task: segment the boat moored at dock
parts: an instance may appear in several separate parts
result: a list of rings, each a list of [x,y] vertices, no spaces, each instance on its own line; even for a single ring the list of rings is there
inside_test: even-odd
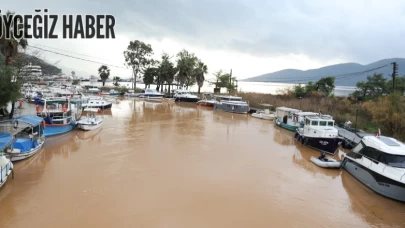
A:
[[[45,122],[44,134],[46,138],[47,137],[54,136],[66,133],[72,130],[76,125],[76,121],[81,118],[82,111],[81,100],[76,100],[71,102],[69,96],[66,100],[54,100],[49,102],[49,106],[47,100],[45,100],[44,108],[41,110],[37,105],[37,116],[44,118]]]
[[[315,149],[321,151],[334,155],[339,147],[343,140],[338,136],[338,130],[334,126],[334,121],[332,117],[328,115],[317,115],[319,114],[311,115],[306,115],[303,113],[296,113],[298,121],[303,115],[304,119],[302,122],[300,120],[300,127],[298,127],[294,137],[303,144]]]
[[[205,93],[207,94],[203,94],[203,99],[199,100],[197,103],[197,105],[202,106],[213,107],[216,102],[217,104],[217,102],[213,96],[211,95],[213,94]]]
[[[269,104],[259,104],[264,107],[266,107],[262,110],[258,110],[254,113],[252,113],[252,117],[261,119],[270,120],[274,120],[276,118],[276,114],[273,112],[271,112],[269,108],[273,106]]]
[[[4,151],[7,147],[11,145],[14,140],[13,136],[11,134],[4,132],[0,132],[0,188],[6,183],[10,175],[13,171],[13,165],[11,161],[4,155]]]
[[[155,89],[147,88],[144,93],[139,94],[138,98],[148,101],[148,100],[155,101],[162,101],[163,97],[164,99],[164,94],[160,93]]]
[[[87,131],[94,130],[102,126],[103,120],[102,118],[96,116],[96,113],[100,113],[98,112],[101,110],[92,108],[94,109],[87,108],[87,115],[85,118],[81,118],[78,122],[77,120],[78,128],[85,131]]]
[[[11,134],[15,139],[11,147],[6,150],[6,156],[12,161],[17,161],[25,159],[30,157],[34,155],[41,150],[44,145],[45,141],[45,136],[43,135],[44,121],[41,117],[35,116],[24,116],[0,122],[0,131],[6,132]]]
[[[214,104],[214,110],[222,110],[228,112],[244,114],[247,114],[249,111],[249,104],[245,101],[242,100],[242,97],[232,96],[216,96],[214,97],[220,100]]]
[[[296,119],[294,115],[296,113],[300,112],[300,110],[286,107],[279,107],[277,108],[276,109],[276,117],[274,120],[276,124],[277,125],[288,130],[292,131],[296,131],[299,125],[299,120]]]
[[[343,158],[342,167],[362,183],[377,193],[389,198],[400,201],[405,202],[405,145],[401,142],[393,138],[382,136],[364,136],[359,144],[358,144]]]
[[[176,90],[174,95],[173,98],[175,98],[175,101],[188,102],[195,103],[199,101],[200,100],[198,96],[191,94],[189,91],[185,90]]]

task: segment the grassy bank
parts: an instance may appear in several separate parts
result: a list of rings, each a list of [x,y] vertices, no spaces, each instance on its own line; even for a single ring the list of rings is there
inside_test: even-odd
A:
[[[337,124],[342,124],[347,121],[351,121],[356,128],[366,131],[374,133],[380,128],[383,135],[394,137],[405,142],[405,118],[402,116],[405,111],[405,97],[393,94],[371,101],[363,102],[363,103],[354,101],[350,98],[346,97],[312,97],[299,99],[281,95],[263,94],[257,93],[239,92],[235,95],[243,97],[244,100],[248,101],[251,107],[256,108],[261,108],[259,104],[262,103],[273,104],[273,111],[277,107],[283,106],[298,109],[305,111],[320,112],[333,116]],[[357,111],[357,120],[356,118]]]

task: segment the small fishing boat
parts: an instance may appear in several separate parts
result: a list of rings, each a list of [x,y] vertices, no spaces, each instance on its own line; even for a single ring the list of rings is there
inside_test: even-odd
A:
[[[252,113],[252,117],[268,120],[273,120],[277,117],[276,116],[274,112],[270,112],[269,108],[273,106],[269,104],[260,104],[261,106],[266,107],[264,110],[259,110],[255,112],[257,113]]]
[[[296,131],[297,127],[299,126],[299,122],[294,117],[294,113],[297,113],[301,111],[299,110],[286,107],[279,107],[277,108],[276,109],[276,117],[274,120],[276,125],[291,131]]]
[[[4,131],[13,135],[15,139],[11,148],[6,149],[6,156],[12,161],[17,161],[25,159],[30,157],[34,155],[41,150],[44,145],[45,141],[45,137],[43,134],[43,129],[45,125],[43,118],[36,116],[23,116],[13,119],[0,122],[1,131]]]
[[[13,165],[11,161],[4,155],[4,149],[11,145],[14,139],[12,135],[8,133],[4,132],[0,132],[0,188],[7,182],[8,178],[13,171]]]
[[[308,115],[299,115],[303,113],[297,113],[297,118],[299,122],[302,116],[304,119],[300,123],[300,127],[298,127],[295,136],[295,138],[303,144],[320,151],[323,151],[330,154],[335,154],[341,144],[343,140],[338,134],[338,130],[334,126],[334,121],[332,117],[328,115],[321,115],[316,113]]]
[[[103,122],[103,118],[97,118],[95,114],[100,112],[100,109],[94,109],[86,108],[87,113],[87,117],[85,118],[80,119],[82,120],[77,121],[78,127],[79,129],[87,131],[94,130],[100,127],[102,127],[101,126]]]
[[[43,117],[45,121],[44,136],[47,137],[54,136],[66,133],[74,129],[77,120],[80,119],[82,112],[81,100],[76,100],[71,102],[70,98],[68,96],[67,100],[52,100],[48,102],[46,98],[43,110],[37,105],[37,116]]]
[[[192,95],[189,91],[183,90],[176,90],[174,96],[172,97],[176,99],[174,100],[177,102],[179,101],[184,102],[188,102],[195,103],[199,101],[200,100],[198,96],[194,95]]]
[[[199,100],[197,103],[197,105],[202,106],[213,107],[216,102],[217,102],[212,94],[206,93],[207,94],[203,94],[203,99]]]
[[[315,164],[320,167],[325,168],[340,168],[341,164],[340,162],[332,158],[326,158],[322,160],[321,160],[318,158],[311,156],[310,160]]]
[[[147,88],[144,93],[139,94],[139,96],[138,97],[145,100],[160,101],[164,98],[164,94],[160,93],[155,89]]]
[[[214,103],[214,110],[222,110],[228,112],[244,114],[247,114],[249,111],[249,104],[245,101],[243,101],[241,97],[233,96],[215,96],[215,98],[219,98],[219,102]]]

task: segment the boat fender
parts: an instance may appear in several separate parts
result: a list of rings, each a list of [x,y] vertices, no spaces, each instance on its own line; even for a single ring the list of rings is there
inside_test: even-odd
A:
[[[303,137],[302,136],[300,140],[301,144],[305,144],[304,143],[305,138]]]
[[[43,119],[42,124],[43,129],[47,128],[46,127],[46,124],[44,120]]]
[[[17,129],[19,124],[18,121],[14,121],[13,126],[14,129]]]
[[[304,145],[307,145],[308,143],[308,138],[305,138]]]

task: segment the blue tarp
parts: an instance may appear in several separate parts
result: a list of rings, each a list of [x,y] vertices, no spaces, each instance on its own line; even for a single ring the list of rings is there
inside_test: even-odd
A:
[[[34,126],[36,126],[40,124],[43,120],[43,118],[36,116],[20,116],[22,117],[14,118],[14,120],[25,122]]]
[[[28,138],[17,138],[13,144],[13,148],[18,149],[20,149],[21,152],[26,152],[31,150],[33,145],[33,142]]]
[[[13,138],[13,136],[12,135],[8,133],[0,132],[0,150],[2,150],[6,147],[12,142]]]

